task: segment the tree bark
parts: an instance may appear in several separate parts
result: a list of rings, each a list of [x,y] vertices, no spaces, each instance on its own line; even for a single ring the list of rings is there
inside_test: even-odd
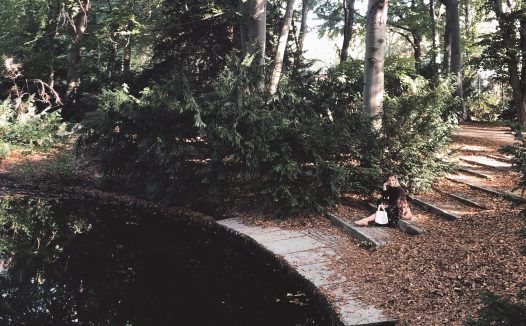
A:
[[[517,56],[516,45],[517,41],[516,36],[515,21],[508,18],[502,11],[502,4],[501,0],[493,0],[493,8],[496,15],[500,30],[502,34],[505,48],[506,56],[505,60],[508,70],[509,77],[509,82],[512,88],[512,94],[517,112],[518,121],[521,129],[526,129],[526,124],[525,119],[526,105],[524,100],[526,87],[523,86],[524,82],[522,81],[519,72],[519,57]],[[521,53],[523,57],[522,61],[524,61],[524,42],[524,34],[521,30],[521,38],[520,42],[521,46]],[[522,77],[525,78],[524,66],[522,72]]]
[[[247,46],[247,55],[251,56],[253,55],[256,63],[255,67],[256,83],[257,88],[261,90],[265,89],[265,56],[266,34],[266,8],[267,0],[250,0],[249,9],[248,13],[249,13],[248,39]]]
[[[248,49],[248,15],[249,17],[248,10],[248,4],[249,6],[248,0],[238,0],[238,8],[241,18],[239,25],[239,35],[241,54],[242,59],[247,55]]]
[[[520,35],[521,57],[521,76],[520,91],[522,100],[517,107],[517,113],[518,121],[519,125],[522,130],[526,129],[526,19],[522,14],[519,19],[520,25]]]
[[[72,42],[70,48],[68,62],[66,100],[75,94],[80,82],[80,75],[79,68],[81,60],[81,43],[87,27],[88,17],[91,7],[90,0],[81,0],[79,3],[79,10],[77,14],[70,19],[71,35],[71,40]]]
[[[450,64],[451,72],[454,76],[455,80],[455,95],[459,97],[461,102],[462,119],[466,119],[467,116],[465,108],[463,99],[462,78],[462,67],[461,44],[460,29],[459,6],[459,0],[448,0],[449,4],[448,8],[450,21],[450,31],[451,51],[451,55]]]
[[[430,17],[432,20],[432,42],[431,57],[431,61],[432,63],[436,63],[437,55],[437,44],[436,40],[437,34],[437,23],[435,11],[434,5],[435,7],[435,2],[434,0],[430,0],[429,9],[429,13]]]
[[[449,74],[451,69],[450,65],[451,51],[451,31],[450,33],[451,25],[451,20],[449,6],[449,2],[446,0],[443,2],[446,7],[446,13],[444,33],[444,38],[443,59],[442,61],[444,74]]]
[[[274,62],[274,67],[272,73],[269,88],[270,95],[276,93],[283,66],[283,61],[287,43],[291,24],[293,16],[293,8],[295,0],[287,0],[287,4],[283,21],[279,38],[275,53]]]
[[[123,52],[123,65],[122,67],[124,80],[127,81],[130,76],[131,68],[132,47],[132,37],[131,32],[127,35],[126,42]]]
[[[352,39],[352,35],[354,20],[354,8],[355,0],[343,0],[344,14],[344,35],[341,53],[340,56],[340,62],[346,61],[348,57],[348,52],[350,43]]]
[[[310,1],[308,0],[302,0],[302,11],[301,22],[298,40],[298,54],[302,54],[304,45],[304,42],[307,30],[307,21],[308,15],[310,8]]]
[[[422,51],[421,53],[422,35],[419,34],[414,32],[413,33],[413,47],[414,51],[415,67],[418,70],[421,66],[421,57]]]
[[[388,0],[369,0],[367,14],[366,37],[366,46],[364,74],[364,87],[363,91],[364,105],[364,111],[370,116],[376,116],[381,113],[381,109],[383,104],[384,88],[384,67],[385,45],[386,23],[387,18]]]

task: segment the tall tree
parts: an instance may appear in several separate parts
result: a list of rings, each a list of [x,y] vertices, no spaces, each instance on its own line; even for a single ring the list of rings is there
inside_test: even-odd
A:
[[[432,28],[427,11],[427,7],[423,0],[396,0],[391,2],[389,12],[389,27],[393,28],[395,32],[401,35],[406,39],[413,49],[415,65],[416,70],[421,67],[422,59],[422,44],[425,36],[429,36]]]
[[[487,47],[482,59],[488,62],[488,68],[496,70],[501,70],[507,77],[512,90],[513,102],[516,108],[518,124],[522,130],[526,130],[526,19],[522,5],[519,3],[503,5],[502,0],[491,0],[490,7],[493,11],[497,19],[498,25],[497,33],[489,37],[486,43]]]
[[[304,42],[307,31],[308,18],[308,14],[311,8],[311,2],[314,0],[302,0],[302,7],[301,22],[298,40],[298,53],[302,54],[303,50]]]
[[[446,7],[445,51],[444,62],[448,65],[446,71],[454,75],[455,81],[455,95],[459,97],[461,101],[462,114],[462,118],[466,119],[466,112],[463,99],[462,78],[462,68],[461,45],[460,27],[459,6],[459,0],[443,0]]]
[[[381,111],[384,93],[384,66],[386,26],[388,5],[388,0],[369,0],[367,14],[366,37],[366,47],[364,67],[364,84],[363,89],[364,111],[370,116],[377,116]]]
[[[270,94],[274,94],[277,90],[278,85],[280,78],[283,66],[283,61],[287,43],[292,20],[293,16],[293,8],[295,0],[287,0],[287,4],[284,17],[281,28],[281,30],[276,48],[274,60],[274,65],[269,86],[269,90]]]
[[[88,18],[91,8],[91,0],[81,0],[71,7],[70,11],[67,15],[70,26],[70,33],[71,43],[68,60],[67,80],[66,103],[70,102],[76,91],[79,85],[80,79],[80,73],[79,68],[81,60],[81,54],[82,40],[86,32],[88,24]]]
[[[343,40],[342,49],[340,55],[340,62],[346,61],[348,57],[348,52],[351,40],[352,40],[352,36],[354,21],[354,15],[355,11],[354,7],[355,3],[355,0],[343,0],[344,16]]]
[[[266,37],[266,12],[267,0],[250,0],[248,11],[248,26],[247,49],[247,55],[254,56],[256,63],[255,68],[255,72],[257,79],[257,88],[261,90],[265,89],[265,59]]]

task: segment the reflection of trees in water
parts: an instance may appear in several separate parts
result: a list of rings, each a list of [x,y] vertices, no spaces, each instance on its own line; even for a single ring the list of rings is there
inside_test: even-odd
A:
[[[3,226],[0,236],[0,252],[4,257],[12,257],[8,278],[0,278],[0,291],[3,295],[0,305],[0,325],[66,325],[86,323],[92,325],[138,325],[185,324],[203,325],[214,324],[262,324],[282,325],[299,324],[320,324],[308,304],[308,300],[269,267],[261,266],[251,255],[242,255],[227,245],[218,237],[190,227],[185,224],[146,214],[130,214],[125,208],[97,206],[93,203],[69,200],[54,202],[36,198],[0,198],[0,221]]]

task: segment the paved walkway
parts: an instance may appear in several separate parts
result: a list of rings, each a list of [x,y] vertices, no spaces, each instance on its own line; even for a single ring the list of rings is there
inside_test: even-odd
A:
[[[238,217],[218,221],[218,223],[238,233],[242,236],[251,238],[262,247],[283,259],[303,277],[310,282],[324,293],[330,292],[329,301],[343,325],[394,325],[397,321],[396,319],[385,315],[379,310],[363,303],[351,293],[353,282],[340,274],[338,271],[344,268],[343,264],[339,264],[337,253],[333,248],[341,241],[348,241],[348,238],[341,237],[330,233],[314,229],[299,231],[286,230],[277,227],[265,228],[258,226],[245,225]]]

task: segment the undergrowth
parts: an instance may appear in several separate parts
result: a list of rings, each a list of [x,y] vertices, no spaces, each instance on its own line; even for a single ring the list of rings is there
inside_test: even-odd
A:
[[[203,191],[224,195],[232,190],[232,185],[240,186],[243,195],[250,194],[256,206],[270,209],[279,217],[322,210],[338,201],[343,192],[372,193],[388,173],[397,173],[406,186],[415,191],[425,189],[445,166],[435,159],[436,154],[447,146],[452,125],[450,82],[445,80],[434,88],[418,78],[400,80],[400,95],[387,100],[383,117],[383,129],[372,129],[372,120],[361,112],[361,76],[357,73],[360,62],[349,62],[330,70],[322,80],[317,73],[305,70],[302,79],[284,77],[277,94],[272,96],[253,87],[249,62],[241,62],[233,55],[223,71],[206,92],[194,94],[184,76],[178,75],[169,83],[155,84],[133,95],[127,88],[107,90],[100,96],[98,111],[88,114],[79,146],[97,159],[104,173],[104,185],[111,188],[123,188],[153,198],[178,203]]]

